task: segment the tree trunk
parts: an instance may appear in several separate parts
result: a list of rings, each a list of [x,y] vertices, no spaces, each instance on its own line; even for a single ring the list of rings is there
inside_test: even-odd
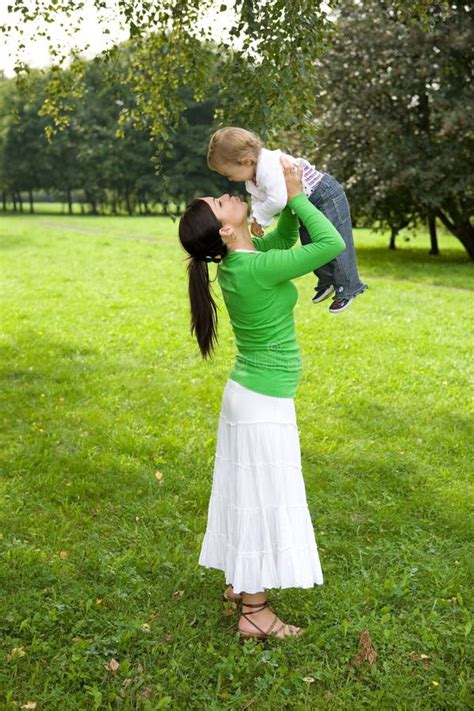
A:
[[[429,254],[432,255],[439,255],[439,250],[437,236],[436,221],[436,217],[431,213],[428,218],[428,223],[430,235],[431,244],[431,248]]]
[[[126,191],[125,192],[125,199],[126,209],[130,217],[132,214],[132,210],[130,200],[130,194],[128,190]]]
[[[97,200],[94,194],[88,191],[85,191],[86,199],[87,201],[91,207],[91,214],[96,215],[98,214],[97,207]]]
[[[67,191],[67,196],[68,210],[68,214],[71,215],[73,214],[73,211],[72,194],[71,190],[68,186]]]
[[[3,211],[5,212],[7,209],[7,195],[5,190],[3,190],[2,193],[2,199]]]
[[[19,210],[22,214],[23,212],[23,202],[20,191],[18,191],[17,196],[18,198]]]
[[[17,212],[17,205],[16,196],[15,192],[12,192],[13,211],[13,212]]]
[[[30,209],[30,213],[34,213],[33,193],[31,189],[28,191],[29,197]]]
[[[457,237],[466,250],[471,260],[474,260],[474,226],[470,223],[469,219],[467,219],[454,223],[439,209],[436,214],[445,226],[449,229],[451,233]]]
[[[389,247],[390,250],[395,250],[396,248],[395,242],[397,234],[398,234],[398,228],[392,226],[391,229],[391,233]]]

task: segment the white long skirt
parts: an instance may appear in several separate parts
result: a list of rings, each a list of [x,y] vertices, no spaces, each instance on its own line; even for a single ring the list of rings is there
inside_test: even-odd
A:
[[[250,390],[229,379],[224,389],[218,427],[217,445],[207,525],[198,563],[205,567],[223,570],[227,584],[232,584],[235,592],[255,593],[271,588],[309,588],[324,582],[313,528],[307,504],[305,486],[302,474],[299,437],[293,399],[263,395]]]

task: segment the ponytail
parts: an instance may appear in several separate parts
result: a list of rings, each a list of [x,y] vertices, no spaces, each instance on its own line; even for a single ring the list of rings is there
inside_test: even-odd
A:
[[[209,274],[208,261],[219,262],[227,253],[227,247],[220,237],[219,231],[222,226],[215,216],[210,207],[204,200],[196,199],[187,208],[180,221],[179,228],[179,237],[182,245],[189,255],[187,269],[189,284],[189,295],[191,311],[191,333],[196,337],[202,357],[207,359],[211,355],[217,342],[218,309],[211,292]]]
[[[191,334],[196,336],[203,358],[209,358],[217,342],[217,306],[210,291],[209,268],[205,261],[190,257],[187,268],[189,283],[189,296],[191,308]]]

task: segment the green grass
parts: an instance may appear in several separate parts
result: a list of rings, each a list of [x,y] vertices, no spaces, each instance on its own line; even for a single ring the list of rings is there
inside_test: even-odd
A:
[[[60,215],[69,216],[67,202],[44,202],[34,201],[34,214],[39,215]],[[90,205],[86,203],[82,203],[82,209],[84,212],[81,211],[81,203],[75,202],[72,205],[73,216],[90,217]],[[23,213],[17,212],[13,212],[13,204],[7,201],[7,209],[6,214],[11,216],[22,215],[30,215],[30,205],[29,201],[24,199],[23,206]],[[150,212],[160,216],[162,210],[162,203],[149,203]],[[171,212],[175,211],[176,207],[175,203],[170,202],[168,208]],[[125,209],[123,209],[119,215],[129,217]],[[105,210],[105,214],[112,214],[109,206]],[[136,216],[138,216],[138,206],[136,206]]]
[[[307,493],[326,583],[311,590],[271,590],[270,600],[283,619],[308,628],[300,640],[239,645],[236,634],[237,615],[227,616],[218,598],[224,587],[223,574],[197,565],[207,514],[220,398],[235,352],[225,310],[221,310],[219,349],[212,363],[202,363],[190,334],[183,254],[176,242],[176,224],[164,218],[89,218],[41,216],[0,217],[0,250],[2,267],[1,358],[2,396],[0,619],[0,708],[11,710],[35,700],[37,711],[82,711],[90,709],[269,709],[467,709],[469,705],[470,599],[472,430],[472,373],[473,269],[455,239],[441,236],[441,257],[428,257],[427,236],[421,235],[390,254],[386,236],[357,232],[360,272],[371,287],[344,315],[329,316],[326,305],[311,306],[313,275],[300,279],[296,317],[304,370],[296,401]],[[374,666],[353,667],[362,630],[368,629],[378,656]],[[115,672],[104,667],[114,658],[120,665]]]

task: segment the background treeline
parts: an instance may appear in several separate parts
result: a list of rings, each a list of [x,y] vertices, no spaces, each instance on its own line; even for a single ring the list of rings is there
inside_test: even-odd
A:
[[[123,70],[123,82],[116,80],[117,65],[112,82],[106,64],[99,59],[85,62],[85,92],[68,97],[68,123],[48,140],[45,130],[51,122],[43,110],[47,97],[48,73],[32,71],[27,83],[18,84],[14,79],[1,79],[0,84],[0,187],[3,209],[34,212],[34,200],[52,199],[64,202],[72,214],[74,204],[79,203],[84,211],[94,214],[147,213],[160,211],[167,215],[171,203],[174,211],[196,194],[223,192],[228,185],[227,181],[208,170],[206,162],[207,143],[213,124],[214,106],[211,101],[195,102],[191,91],[183,86],[182,99],[186,105],[180,130],[171,135],[165,152],[161,157],[161,171],[158,175],[155,147],[147,127],[140,128],[127,120],[124,108],[130,105],[131,97],[127,85],[127,50],[120,48],[118,52]]]
[[[315,109],[300,113],[313,128],[314,140],[309,141],[298,131],[271,136],[268,143],[307,157],[334,175],[346,186],[356,225],[390,229],[392,249],[399,230],[422,223],[430,228],[433,255],[437,253],[436,222],[440,223],[460,240],[470,257],[474,260],[473,111],[474,100],[472,74],[474,35],[471,5],[448,5],[430,10],[431,25],[409,20],[381,0],[343,0],[329,49],[308,68],[314,79]],[[85,92],[75,92],[73,71],[66,99],[68,123],[47,142],[44,129],[49,125],[48,94],[51,90],[51,74],[33,71],[27,84],[18,86],[13,80],[0,80],[0,188],[4,208],[23,209],[22,199],[32,203],[39,190],[72,206],[76,201],[92,213],[145,213],[159,209],[166,213],[171,203],[175,212],[193,196],[230,190],[228,182],[206,168],[207,140],[213,129],[218,94],[210,91],[198,102],[193,97],[195,87],[181,87],[179,95],[185,106],[178,131],[169,131],[164,153],[159,154],[161,172],[157,172],[157,150],[144,115],[142,124],[132,119],[135,100],[129,70],[134,58],[131,44],[117,48],[112,63],[96,59],[85,64]],[[212,77],[220,75],[217,55],[207,51],[205,71]],[[153,61],[165,61],[159,52]],[[244,112],[240,125],[247,125]]]

